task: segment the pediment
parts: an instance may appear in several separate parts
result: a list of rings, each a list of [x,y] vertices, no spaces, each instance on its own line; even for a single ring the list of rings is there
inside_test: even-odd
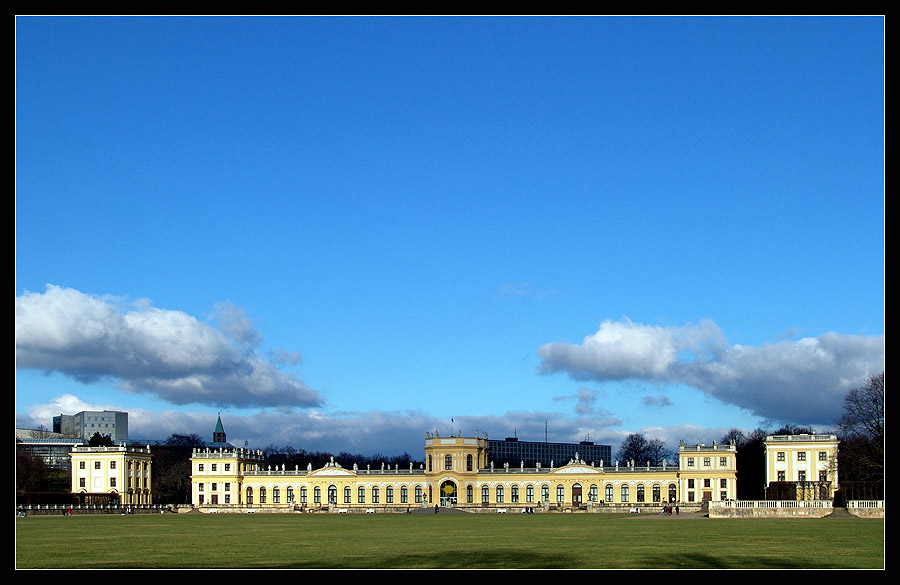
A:
[[[570,464],[559,468],[555,469],[550,472],[552,474],[599,474],[602,472],[599,469],[591,466],[580,464]]]
[[[356,473],[350,470],[338,467],[325,467],[309,472],[307,476],[328,477],[349,477],[356,476]]]

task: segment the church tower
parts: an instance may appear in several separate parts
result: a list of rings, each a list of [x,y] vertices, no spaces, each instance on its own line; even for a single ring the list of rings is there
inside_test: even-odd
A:
[[[226,434],[221,420],[221,416],[219,415],[215,429],[213,435],[213,443],[226,443]]]

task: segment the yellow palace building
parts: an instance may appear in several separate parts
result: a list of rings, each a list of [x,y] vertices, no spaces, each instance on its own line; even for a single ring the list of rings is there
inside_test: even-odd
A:
[[[655,466],[633,462],[584,461],[578,458],[544,467],[497,465],[491,460],[487,437],[425,435],[425,463],[410,467],[346,468],[332,461],[320,469],[269,467],[262,452],[231,447],[195,448],[191,461],[192,505],[206,511],[255,511],[406,512],[419,508],[456,508],[471,511],[508,512],[543,511],[599,511],[603,509],[658,510],[665,505],[696,507],[707,501],[736,499],[736,450],[733,444],[680,445],[676,462]]]

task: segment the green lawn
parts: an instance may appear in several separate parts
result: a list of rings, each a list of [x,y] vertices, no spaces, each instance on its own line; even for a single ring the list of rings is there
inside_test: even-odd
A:
[[[594,514],[576,515],[546,514],[524,515],[406,515],[189,514],[180,515],[88,516],[34,516],[16,519],[16,568],[649,568],[884,568],[884,521],[851,518],[809,519],[722,519]]]

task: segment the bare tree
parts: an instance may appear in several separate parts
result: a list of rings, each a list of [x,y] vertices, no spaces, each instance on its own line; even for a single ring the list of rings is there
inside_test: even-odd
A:
[[[878,481],[884,479],[884,372],[868,379],[864,385],[849,392],[845,398],[843,415],[838,422],[838,432],[841,443],[839,458],[841,483],[852,481]]]

